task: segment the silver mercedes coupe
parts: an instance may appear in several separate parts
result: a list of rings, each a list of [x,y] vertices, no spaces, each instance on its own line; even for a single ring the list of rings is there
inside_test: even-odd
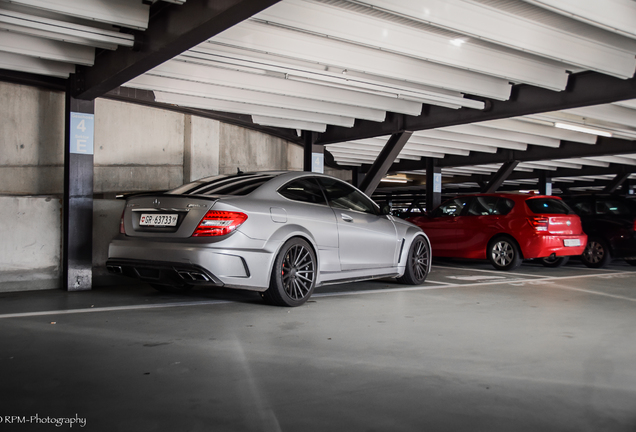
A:
[[[316,286],[377,278],[397,278],[399,282],[407,284],[422,284],[430,271],[431,259],[430,242],[422,230],[413,224],[390,216],[387,206],[383,209],[352,185],[330,176],[307,172],[240,172],[235,175],[222,175],[201,179],[163,193],[141,194],[128,197],[120,226],[120,234],[110,243],[107,267],[111,273],[140,278],[159,290],[183,290],[196,286],[219,286],[258,291],[267,303],[282,306],[300,306],[311,296]]]

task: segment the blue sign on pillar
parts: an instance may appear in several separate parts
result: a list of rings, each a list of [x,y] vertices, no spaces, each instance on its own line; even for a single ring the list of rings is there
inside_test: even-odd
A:
[[[312,156],[312,172],[323,173],[324,173],[324,154],[322,153],[313,153]]]
[[[433,192],[436,193],[441,193],[442,191],[442,174],[440,173],[434,173],[433,176]]]
[[[94,154],[94,114],[71,112],[70,129],[70,153],[81,154]]]

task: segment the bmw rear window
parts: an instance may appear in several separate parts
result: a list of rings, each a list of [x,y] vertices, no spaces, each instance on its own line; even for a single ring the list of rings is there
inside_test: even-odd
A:
[[[262,185],[276,176],[276,174],[238,174],[234,175],[223,175],[204,179],[189,183],[165,193],[175,195],[246,195],[252,192]]]
[[[564,202],[561,200],[550,198],[535,198],[526,200],[526,204],[533,213],[538,214],[567,214],[574,213],[572,209]]]

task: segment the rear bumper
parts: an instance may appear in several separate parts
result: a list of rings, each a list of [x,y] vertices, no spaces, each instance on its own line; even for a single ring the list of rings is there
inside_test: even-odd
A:
[[[122,237],[116,238],[110,243],[107,267],[110,272],[141,279],[153,283],[182,285],[184,284],[221,286],[259,291],[264,291],[269,285],[271,264],[278,245],[273,242],[267,243],[261,240],[250,239],[237,232],[231,238],[221,242],[211,243],[190,240],[170,242],[139,238]]]
[[[585,249],[587,241],[587,235],[546,235],[539,235],[533,236],[520,245],[524,259],[542,258],[550,256],[553,254],[556,256],[572,256],[581,255]],[[577,238],[579,242],[579,246],[565,246],[565,240],[576,240]]]
[[[223,286],[223,282],[217,277],[201,266],[191,264],[137,260],[117,259],[109,259],[106,264],[107,269],[109,273],[122,275],[130,277],[138,278],[147,282],[161,284],[179,286],[190,285]]]

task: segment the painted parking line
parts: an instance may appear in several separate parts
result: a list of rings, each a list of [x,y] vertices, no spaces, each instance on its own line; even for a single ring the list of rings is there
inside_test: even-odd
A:
[[[463,283],[425,282],[425,285],[393,288],[380,290],[368,290],[322,293],[313,293],[312,298],[351,296],[374,294],[382,294],[400,292],[422,291],[442,289],[474,287],[488,285],[503,285],[508,284],[521,286],[523,283],[536,284],[537,282],[556,281],[567,279],[598,277],[602,279],[614,276],[623,276],[628,277],[633,276],[635,272],[616,272],[610,274],[606,273],[583,275],[545,277],[541,279],[536,278],[522,279],[491,280],[472,283]],[[207,300],[205,301],[183,302],[105,307],[96,307],[77,309],[57,310],[4,314],[0,314],[0,319],[60,315],[81,314],[101,312],[127,311],[153,309],[215,305],[233,303],[229,300]],[[632,298],[610,294],[592,290],[563,286],[554,288],[582,292],[636,302],[636,298]]]

